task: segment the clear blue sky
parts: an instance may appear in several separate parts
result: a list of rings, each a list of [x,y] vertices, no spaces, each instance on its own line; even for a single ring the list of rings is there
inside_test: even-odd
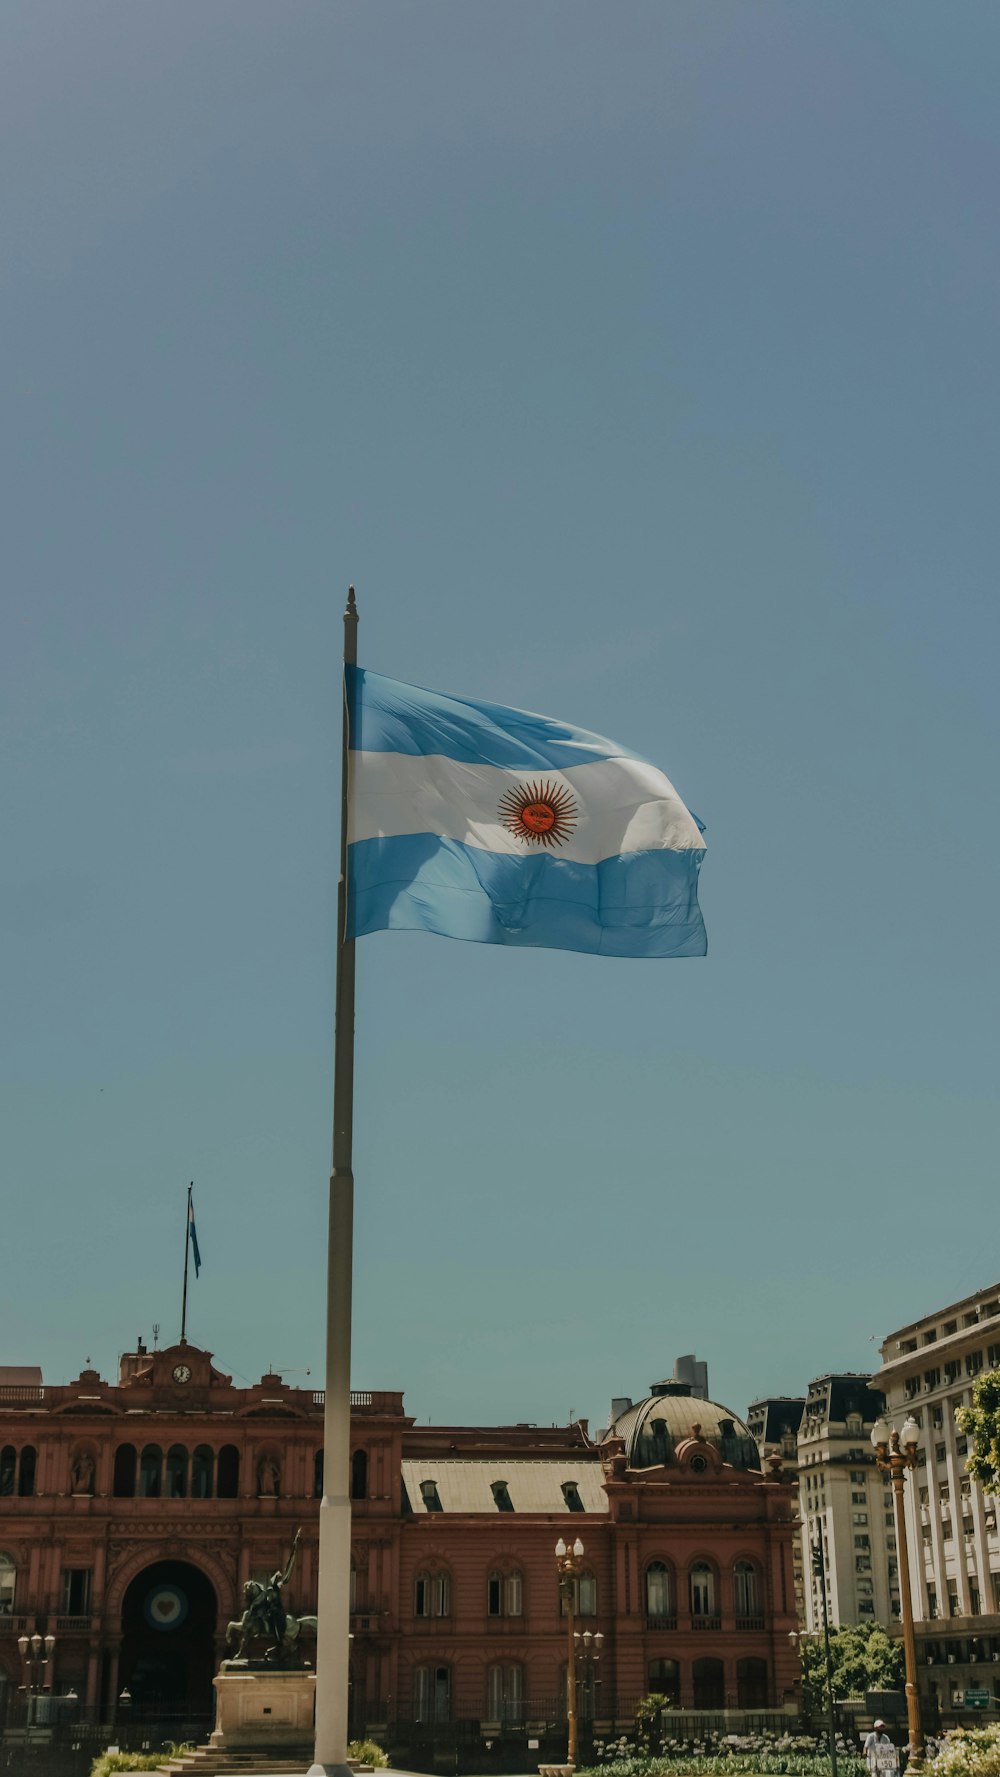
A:
[[[52,1381],[178,1324],[185,1184],[194,1178],[203,1261],[188,1330],[240,1376],[321,1366],[326,1181],[329,1167],[341,612],[348,580],[359,587],[362,662],[402,679],[539,709],[620,738],[662,765],[707,825],[708,960],[638,964],[381,933],[360,943],[356,1385],[405,1388],[409,1410],[434,1420],[600,1418],[691,1349],[709,1360],[713,1392],[739,1410],[754,1393],[800,1390],[821,1369],[869,1367],[887,1330],[997,1276],[997,559],[1000,14],[994,4],[685,0],[448,0],[135,6],[127,0],[10,0],[2,19],[3,343],[3,1273],[0,1362],[41,1362]]]

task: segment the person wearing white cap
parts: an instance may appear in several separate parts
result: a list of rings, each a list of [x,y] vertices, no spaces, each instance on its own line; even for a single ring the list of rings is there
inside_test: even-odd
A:
[[[892,1743],[888,1735],[885,1731],[885,1722],[880,1718],[875,1720],[873,1729],[866,1737],[863,1744],[863,1752],[866,1757],[879,1750],[891,1747]]]

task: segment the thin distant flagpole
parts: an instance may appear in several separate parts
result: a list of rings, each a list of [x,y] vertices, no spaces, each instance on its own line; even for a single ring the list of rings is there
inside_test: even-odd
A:
[[[188,1275],[192,1202],[193,1180],[188,1186],[185,1216],[185,1238],[182,1307],[182,1316],[180,1336],[180,1343],[186,1342],[186,1316],[188,1285]]]
[[[352,585],[344,614],[344,697],[342,721],[341,832],[337,925],[333,1145],[329,1206],[323,1490],[320,1512],[315,1760],[309,1777],[347,1777],[350,1601],[351,1506],[348,1488],[350,1456],[350,1383],[354,1177],[352,1168],[355,1001],[355,945],[348,935],[348,811],[350,734],[346,690],[346,667],[356,664],[358,614]]]

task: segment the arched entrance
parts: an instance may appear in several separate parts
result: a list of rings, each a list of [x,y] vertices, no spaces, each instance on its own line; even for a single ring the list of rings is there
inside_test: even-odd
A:
[[[214,1642],[218,1605],[212,1584],[201,1571],[186,1561],[159,1561],[142,1570],[127,1587],[122,1603],[122,1637],[119,1683],[131,1693],[131,1709],[134,1717],[210,1716],[213,1708]]]

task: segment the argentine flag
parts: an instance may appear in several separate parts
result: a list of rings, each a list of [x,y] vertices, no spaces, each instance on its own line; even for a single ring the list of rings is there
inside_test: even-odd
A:
[[[349,730],[348,937],[383,929],[418,929],[476,942],[575,950],[614,956],[671,957],[704,955],[708,944],[696,892],[704,848],[700,826],[661,771],[611,741],[558,721],[504,706],[436,694],[350,665],[346,670]]]

